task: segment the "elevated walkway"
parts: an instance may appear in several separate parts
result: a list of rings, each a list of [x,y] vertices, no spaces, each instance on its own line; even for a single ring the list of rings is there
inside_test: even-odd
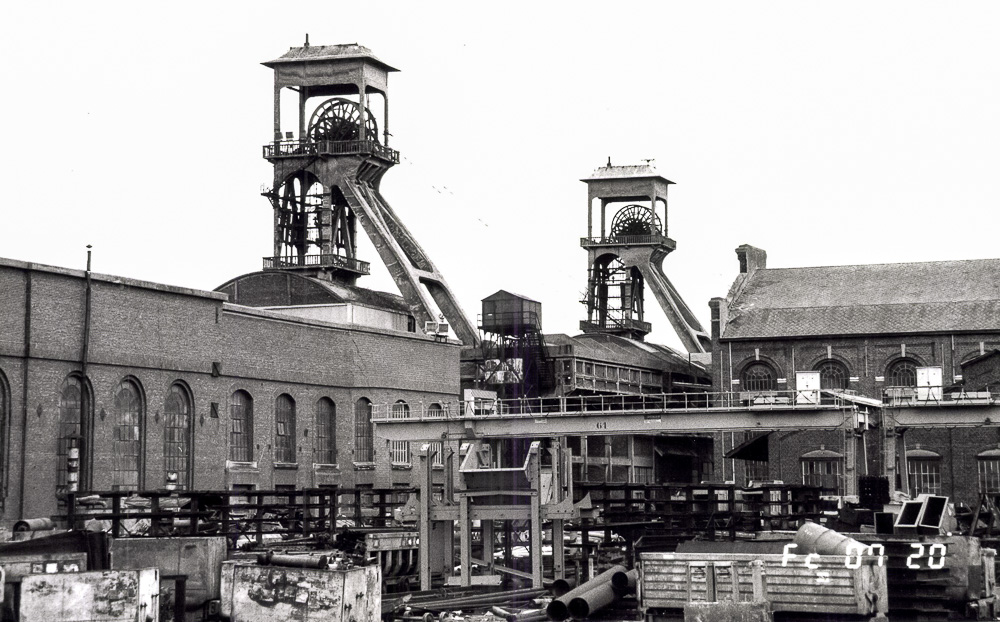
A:
[[[829,429],[852,429],[866,426],[881,417],[887,427],[966,427],[1000,425],[1000,395],[966,397],[959,393],[945,395],[941,398],[888,403],[842,392],[810,390],[695,394],[616,395],[578,396],[504,400],[477,400],[442,404],[432,409],[419,405],[412,410],[410,419],[391,419],[391,404],[373,405],[373,421],[377,426],[377,436],[391,440],[427,440],[485,438],[530,438],[569,435],[636,434]]]

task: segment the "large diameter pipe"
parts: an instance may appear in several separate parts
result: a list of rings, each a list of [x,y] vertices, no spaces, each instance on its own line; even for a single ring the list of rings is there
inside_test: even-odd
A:
[[[616,593],[623,596],[630,593],[634,593],[636,589],[638,573],[636,568],[627,572],[623,572],[616,573],[612,576],[611,581],[612,586]]]
[[[798,530],[793,541],[799,547],[795,554],[807,554],[814,553],[822,555],[848,555],[851,549],[861,548],[863,545],[854,539],[812,522],[806,522]]]
[[[562,596],[569,592],[576,584],[576,579],[562,579],[556,579],[551,586],[552,594],[557,598]]]
[[[554,599],[546,608],[546,613],[551,620],[561,621],[571,617],[569,605],[573,598],[579,597],[587,592],[607,583],[610,587],[610,582],[613,575],[618,572],[626,573],[627,569],[624,566],[616,565],[603,572],[591,580],[567,592],[558,598]]]
[[[568,606],[568,611],[574,620],[582,620],[588,618],[591,614],[600,610],[617,600],[620,596],[610,581],[608,581],[572,599]]]

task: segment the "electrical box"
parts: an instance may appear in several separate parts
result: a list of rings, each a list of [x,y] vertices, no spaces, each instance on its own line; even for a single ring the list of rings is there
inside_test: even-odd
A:
[[[940,401],[942,398],[942,367],[922,367],[916,369],[917,381],[917,397],[918,401]]]
[[[806,371],[804,372],[796,372],[796,404],[820,404],[820,372],[816,371]]]

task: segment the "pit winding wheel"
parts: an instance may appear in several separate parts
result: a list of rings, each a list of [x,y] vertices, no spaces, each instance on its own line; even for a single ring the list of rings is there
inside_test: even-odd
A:
[[[342,98],[332,98],[322,103],[313,113],[308,126],[308,133],[309,139],[315,142],[328,141],[344,141],[359,140],[360,105],[350,100]],[[365,135],[364,139],[378,142],[378,130],[376,121],[370,111],[366,108],[365,123]]]

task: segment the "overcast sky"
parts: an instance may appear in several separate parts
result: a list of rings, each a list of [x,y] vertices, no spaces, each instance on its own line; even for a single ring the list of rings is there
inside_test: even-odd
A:
[[[253,3],[19,2],[5,8],[0,40],[4,130],[0,256],[82,269],[88,244],[94,245],[94,271],[208,290],[238,275],[257,270],[272,246],[272,213],[259,189],[271,181],[271,169],[260,153],[272,130],[272,71],[260,65],[309,39],[313,45],[358,42],[401,71],[389,77],[392,142],[403,161],[384,177],[382,192],[427,251],[474,321],[481,298],[503,287],[543,302],[545,332],[577,333],[588,266],[578,238],[586,234],[586,186],[579,181],[608,160],[627,165],[654,158],[659,173],[671,180],[668,228],[678,247],[665,261],[665,271],[708,329],[708,299],[725,294],[738,270],[734,248],[745,242],[766,249],[770,268],[996,257],[1000,191],[1000,4],[925,2],[376,3]],[[395,292],[394,285],[370,245],[360,257],[372,262],[372,274],[358,284]],[[651,340],[680,347],[663,314],[654,308]]]

